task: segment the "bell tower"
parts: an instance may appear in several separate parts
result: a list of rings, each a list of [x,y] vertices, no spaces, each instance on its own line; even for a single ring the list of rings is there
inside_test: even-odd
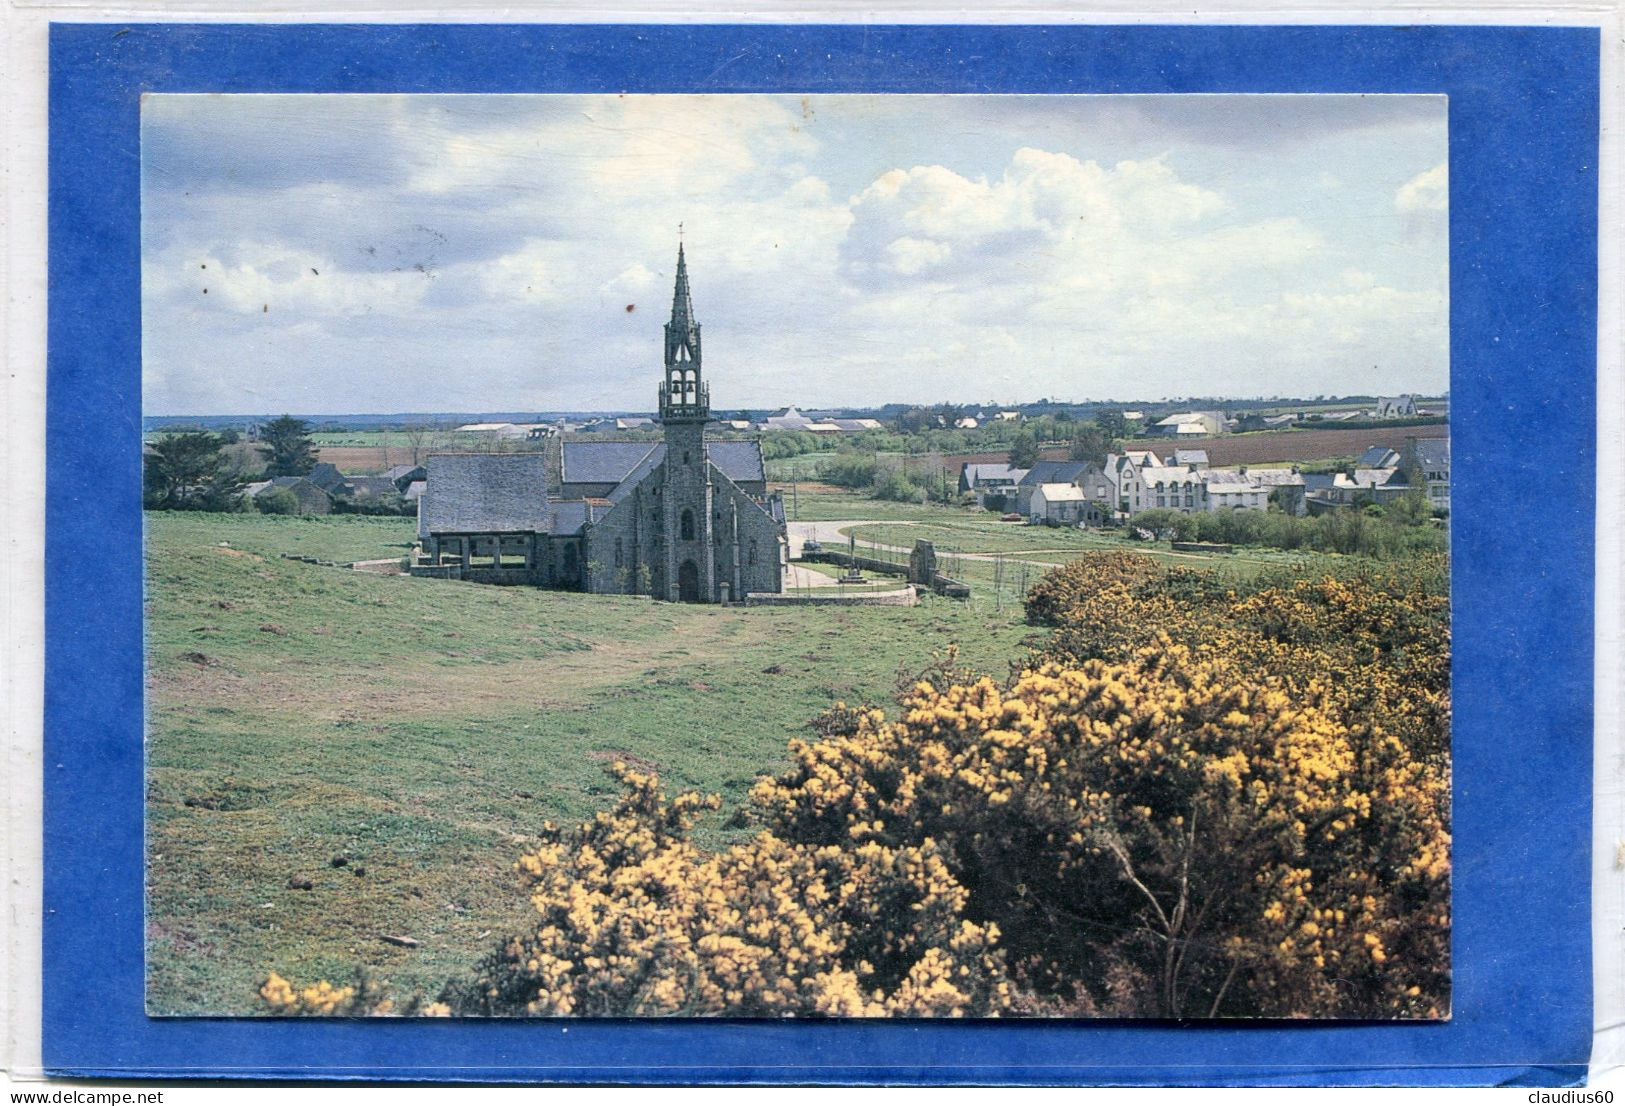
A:
[[[661,488],[667,598],[674,601],[711,602],[717,598],[713,517],[713,498],[704,429],[709,418],[708,386],[702,378],[700,326],[695,322],[683,245],[680,241],[671,319],[665,326],[664,378],[659,390],[659,413],[665,439],[664,480]]]

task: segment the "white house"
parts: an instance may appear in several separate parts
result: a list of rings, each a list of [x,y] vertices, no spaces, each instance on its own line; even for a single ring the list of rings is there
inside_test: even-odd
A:
[[[1029,520],[1034,523],[1048,522],[1065,525],[1076,524],[1083,521],[1088,511],[1088,499],[1083,489],[1072,483],[1041,483],[1033,490],[1029,507]]]

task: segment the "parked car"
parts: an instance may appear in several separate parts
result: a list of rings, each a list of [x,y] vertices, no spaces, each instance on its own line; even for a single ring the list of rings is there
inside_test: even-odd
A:
[[[822,552],[822,545],[815,539],[805,539],[802,545],[802,550],[804,554],[809,553],[818,553]]]
[[[1023,522],[1023,515],[1013,512],[1001,515],[1001,521],[1006,522]]]

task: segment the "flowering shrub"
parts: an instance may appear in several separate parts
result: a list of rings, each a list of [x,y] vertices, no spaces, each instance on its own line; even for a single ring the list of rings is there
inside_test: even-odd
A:
[[[398,1011],[395,1002],[387,996],[385,987],[365,972],[358,972],[352,984],[337,988],[325,980],[299,989],[273,971],[259,990],[260,998],[273,1014],[284,1016],[359,1016],[378,1017],[399,1014],[407,1016],[450,1016],[450,1007],[442,1002],[425,1003],[415,998]]]
[[[870,711],[845,736],[792,745],[795,769],[752,792],[773,833],[796,840],[898,848],[923,839],[937,842],[969,896],[968,917],[997,926],[1027,1009],[1126,1016],[1417,1016],[1442,1009],[1448,839],[1433,778],[1394,741],[1362,749],[1325,713],[1184,646],[1161,643],[1122,665],[1043,666],[1002,689],[989,680],[942,690],[921,683],[894,722]]]
[[[574,830],[547,829],[544,844],[516,865],[540,918],[533,931],[513,938],[485,961],[458,1004],[464,1013],[614,1016],[688,1015],[785,1016],[997,1016],[1010,1002],[994,928],[963,919],[966,897],[931,841],[896,847],[865,841],[852,847],[795,845],[768,833],[715,854],[703,854],[687,837],[696,815],[719,804],[689,791],[667,801],[654,776],[614,766],[626,792],[615,807]]]
[[[1084,554],[1068,564],[1048,572],[1029,589],[1025,602],[1027,621],[1035,625],[1057,626],[1076,607],[1086,599],[1102,594],[1125,595],[1162,574],[1162,570],[1155,560],[1142,554],[1127,552],[1094,552]]]

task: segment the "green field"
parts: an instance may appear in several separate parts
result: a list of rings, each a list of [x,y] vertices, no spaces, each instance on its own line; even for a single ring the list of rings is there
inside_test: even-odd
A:
[[[354,965],[367,965],[402,991],[432,990],[475,963],[495,937],[519,927],[527,907],[509,872],[543,820],[586,817],[610,798],[606,764],[621,757],[658,769],[670,786],[719,791],[736,808],[756,776],[786,764],[785,743],[834,700],[888,702],[899,668],[919,671],[943,645],[958,643],[962,662],[998,675],[1039,640],[1014,602],[927,600],[915,608],[721,608],[362,574],[280,558],[292,551],[337,561],[399,555],[413,538],[409,518],[154,514],[148,516],[148,1006],[157,1014],[254,1013],[256,985],[271,968],[294,979],[347,978]],[[716,819],[703,840],[748,832]],[[380,940],[384,934],[422,942],[407,949]]]
[[[1335,554],[1242,547],[1228,554],[1174,552],[1164,544],[1130,540],[1123,532],[1027,526],[1015,523],[1002,523],[984,512],[981,520],[958,518],[922,523],[877,523],[841,528],[856,538],[861,552],[863,545],[909,549],[916,540],[932,540],[939,558],[951,562],[943,571],[972,583],[990,578],[989,561],[979,558],[1002,553],[1006,558],[1044,565],[1064,563],[1083,551],[1118,550],[1144,554],[1171,567],[1200,568],[1231,573],[1244,580],[1270,570],[1309,572],[1326,569],[1349,558]],[[877,551],[874,555],[906,560],[906,553]]]

